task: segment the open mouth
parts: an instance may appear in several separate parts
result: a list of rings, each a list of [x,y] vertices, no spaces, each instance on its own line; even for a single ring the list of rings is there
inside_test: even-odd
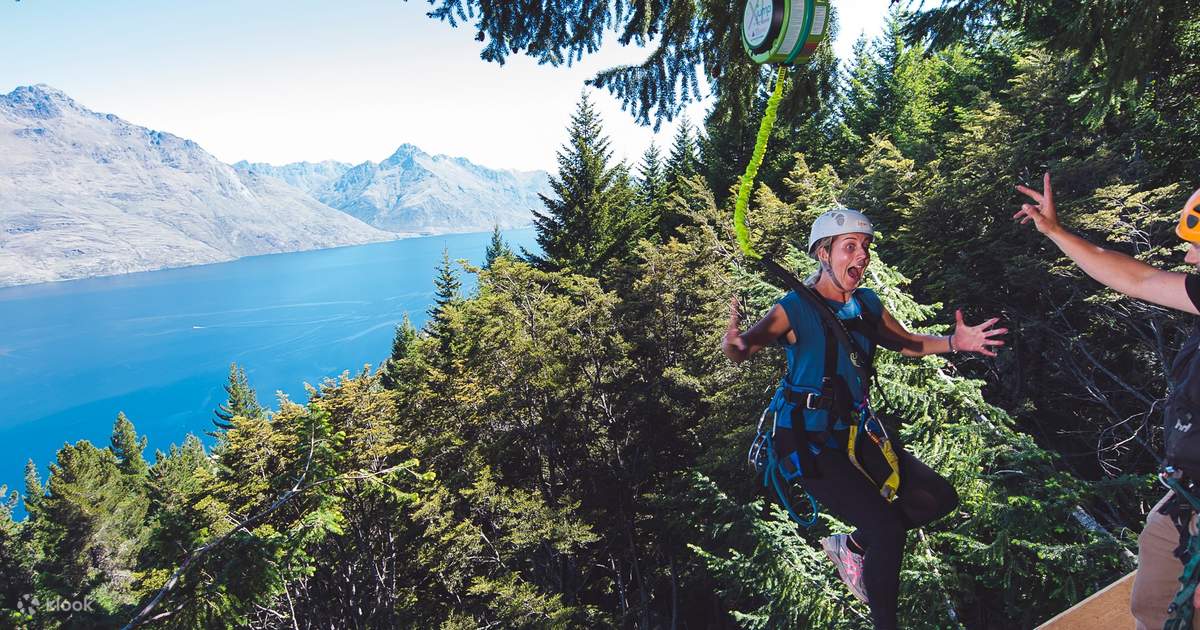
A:
[[[856,283],[861,281],[864,270],[864,266],[852,266],[847,269],[846,273],[849,279]]]

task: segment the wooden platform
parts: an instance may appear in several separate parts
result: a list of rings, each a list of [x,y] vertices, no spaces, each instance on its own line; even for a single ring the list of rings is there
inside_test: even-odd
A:
[[[1135,571],[1125,576],[1038,627],[1038,630],[1131,630],[1135,627],[1135,622],[1130,612],[1130,599]]]

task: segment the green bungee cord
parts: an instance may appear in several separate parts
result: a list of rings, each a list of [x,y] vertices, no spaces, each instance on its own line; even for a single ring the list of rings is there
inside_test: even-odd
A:
[[[741,179],[735,206],[734,218],[735,230],[740,247],[746,256],[760,261],[763,257],[751,246],[749,231],[745,223],[748,204],[753,185],[765,154],[769,136],[775,121],[779,104],[782,98],[783,88],[787,75],[786,66],[781,66],[777,69],[774,89],[768,101],[765,113],[760,125],[751,158]]]
[[[740,247],[746,256],[757,261],[764,261],[763,256],[752,247],[746,221],[747,210],[754,182],[765,153],[769,136],[775,120],[787,75],[787,66],[808,60],[828,36],[829,0],[746,0],[744,7],[741,34],[743,49],[756,64],[777,64],[775,84],[760,125],[751,159],[740,182],[734,213],[735,230]]]

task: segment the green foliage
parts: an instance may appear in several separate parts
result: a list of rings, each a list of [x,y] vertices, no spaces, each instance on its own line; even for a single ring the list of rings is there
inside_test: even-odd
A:
[[[25,488],[24,500],[27,510],[35,509],[38,499],[43,496],[44,490],[38,469],[31,458],[26,464],[24,476]]]
[[[455,313],[455,309],[462,303],[461,282],[449,258],[448,249],[444,247],[442,261],[438,267],[434,281],[435,287],[434,302],[428,310],[429,318],[425,325],[425,332],[440,344],[441,356],[448,356],[448,350],[453,342],[453,332],[450,327],[450,323]],[[393,350],[396,350],[394,341]]]
[[[496,259],[502,257],[514,258],[515,256],[512,250],[504,240],[498,224],[494,226],[489,244],[485,252],[485,261],[483,266],[485,269],[490,268]]]
[[[387,389],[398,389],[411,377],[406,370],[408,363],[407,359],[414,353],[418,333],[405,312],[401,323],[396,327],[390,356],[384,363],[381,370],[381,384]]]
[[[985,0],[944,0],[929,8],[909,0],[907,6],[917,5],[918,10],[906,19],[906,34],[911,42],[928,42],[936,49],[957,43],[986,41],[991,34],[1015,31],[1052,53],[1079,56],[1079,73],[1087,75],[1086,85],[1078,94],[1093,105],[1092,116],[1097,122],[1117,101],[1127,98],[1126,86],[1133,81],[1144,86],[1185,71],[1190,62],[1179,48],[1180,39],[1190,28],[1200,4],[1192,0],[1091,0],[1069,3],[1040,0],[1029,2],[992,2]]]
[[[139,441],[135,428],[122,411],[114,423],[110,449],[117,458],[122,472],[136,481],[144,477],[148,469],[143,453],[147,443],[147,439],[144,435]]]
[[[524,53],[547,65],[569,65],[599,50],[606,36],[615,36],[620,44],[648,48],[643,62],[600,70],[588,83],[609,90],[640,124],[654,123],[656,131],[662,120],[671,120],[689,104],[702,99],[702,86],[721,103],[725,95],[745,93],[758,83],[760,67],[748,58],[740,41],[744,2],[731,0],[704,0],[697,2],[644,1],[618,0],[610,3],[562,2],[516,6],[470,0],[429,0],[434,7],[428,15],[456,26],[468,22],[483,46],[481,58],[503,64],[510,54]],[[836,63],[827,45],[814,60],[796,67],[797,87],[792,96],[798,109],[827,100],[833,90],[832,78]],[[836,35],[837,5],[833,6],[826,26],[831,39]]]
[[[83,627],[99,624],[111,613],[130,602],[131,574],[147,534],[143,523],[147,508],[145,496],[138,482],[123,472],[117,457],[108,449],[98,449],[86,440],[62,448],[51,467],[45,496],[39,497],[25,527],[31,528],[32,544],[37,547],[36,596],[42,601],[90,601],[94,605],[84,610],[39,610],[34,616],[36,622],[54,626]]]
[[[255,390],[250,386],[244,369],[235,363],[231,363],[228,380],[224,388],[227,394],[227,400],[214,412],[216,416],[214,423],[219,429],[228,429],[235,416],[258,417],[265,413],[258,401]]]
[[[954,104],[954,125],[944,127],[931,158],[921,158],[912,144],[906,149],[884,134],[873,136],[861,175],[849,183],[847,202],[865,208],[889,237],[880,246],[905,274],[923,277],[915,291],[919,298],[965,307],[979,316],[1002,313],[1013,331],[1014,350],[995,361],[957,362],[969,375],[988,375],[990,399],[1013,412],[1020,426],[1049,449],[1072,454],[1063,464],[1080,477],[1151,471],[1155,465],[1158,416],[1156,401],[1165,393],[1164,366],[1181,338],[1178,316],[1108,291],[1086,278],[1039,234],[1009,221],[1003,207],[1019,207],[1012,186],[1039,178],[1042,164],[1053,170],[1061,217],[1091,240],[1169,269],[1179,265],[1178,242],[1170,230],[1189,187],[1175,182],[1186,177],[1192,159],[1178,152],[1156,150],[1165,118],[1148,114],[1152,106],[1114,118],[1102,133],[1087,124],[1088,104],[1076,98],[1088,77],[1079,75],[1077,61],[1033,48],[1011,53],[1012,63],[998,61],[992,46],[965,56],[981,75],[1000,70],[1013,73],[1002,92],[981,91],[967,103]],[[1105,501],[1106,524],[1115,529],[1137,521],[1143,506]]]
[[[449,258],[448,249],[444,247],[442,261],[437,268],[434,282],[435,286],[434,303],[429,310],[430,321],[426,329],[436,338],[446,326],[449,315],[446,311],[461,302],[461,283]]]
[[[559,172],[550,182],[554,197],[542,196],[545,212],[534,212],[538,243],[542,251],[537,254],[526,253],[526,258],[545,270],[568,270],[597,276],[609,261],[627,259],[631,242],[648,231],[650,221],[633,202],[635,193],[628,169],[624,163],[611,164],[611,150],[600,119],[589,99],[584,93],[571,120],[568,143],[558,152]]]
[[[666,163],[666,177],[668,185],[673,188],[679,186],[680,182],[697,174],[699,166],[695,133],[691,123],[686,117],[679,122]]]
[[[6,486],[0,485],[0,542],[0,620],[5,620],[3,609],[15,609],[20,598],[33,593],[33,577],[27,553],[22,542],[22,526],[12,520],[12,514],[19,501],[19,495],[15,490],[9,493]],[[6,620],[15,623],[16,619],[11,617]]]
[[[639,173],[637,183],[636,198],[641,213],[646,219],[646,235],[659,235],[664,221],[664,213],[668,195],[668,179],[665,162],[656,144],[652,141],[650,145],[644,153],[638,169]]]

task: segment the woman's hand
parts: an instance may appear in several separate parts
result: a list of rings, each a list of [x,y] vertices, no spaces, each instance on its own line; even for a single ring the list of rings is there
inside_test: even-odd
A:
[[[1029,203],[1023,204],[1021,210],[1013,215],[1014,220],[1019,219],[1022,225],[1032,220],[1038,231],[1045,235],[1050,236],[1063,229],[1057,217],[1051,184],[1051,175],[1047,170],[1043,179],[1044,190],[1040,193],[1022,185],[1018,185],[1016,189],[1029,197],[1036,205]]]
[[[1004,341],[993,338],[1008,332],[1007,328],[992,328],[1000,319],[992,318],[976,326],[969,326],[965,324],[961,310],[956,310],[956,328],[953,335],[953,349],[962,352],[975,352],[992,357],[998,356],[989,348],[1006,345]]]
[[[723,342],[723,346],[736,351],[739,355],[746,352],[747,348],[746,342],[742,339],[740,329],[741,312],[740,303],[737,297],[733,296],[730,301],[729,312],[729,321]]]

